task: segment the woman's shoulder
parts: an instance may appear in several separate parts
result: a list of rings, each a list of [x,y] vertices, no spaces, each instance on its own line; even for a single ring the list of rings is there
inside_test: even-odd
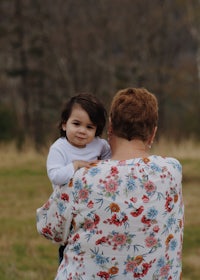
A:
[[[168,156],[154,155],[153,155],[149,157],[154,159],[153,160],[161,161],[161,162],[178,163],[180,164],[179,160],[177,158]]]
[[[180,171],[182,170],[182,166],[180,162],[177,158],[157,155],[153,155],[149,157],[151,162],[162,166],[171,166],[171,167],[179,170]]]

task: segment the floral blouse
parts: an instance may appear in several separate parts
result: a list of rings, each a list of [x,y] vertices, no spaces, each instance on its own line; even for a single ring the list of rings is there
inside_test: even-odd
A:
[[[183,233],[184,209],[182,194],[182,168],[179,162],[173,158],[165,158],[158,156],[151,156],[143,159],[139,158],[121,161],[109,160],[101,161],[87,170],[83,168],[75,173],[73,180],[69,184],[55,189],[47,202],[41,208],[37,209],[37,229],[40,234],[58,244],[66,244],[63,260],[58,269],[55,280],[123,280],[127,279],[150,280],[172,280],[181,279],[181,273],[182,267],[181,262]]]

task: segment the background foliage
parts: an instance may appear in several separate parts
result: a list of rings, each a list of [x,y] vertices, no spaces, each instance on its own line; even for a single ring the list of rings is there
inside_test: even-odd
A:
[[[14,137],[20,149],[27,139],[31,139],[38,150],[57,135],[56,124],[59,118],[62,104],[70,96],[81,91],[88,91],[98,96],[105,104],[107,108],[115,91],[124,87],[132,86],[136,87],[140,86],[145,87],[156,94],[159,100],[160,110],[160,116],[159,131],[167,137],[179,140],[186,136],[200,138],[199,113],[200,100],[200,2],[196,0],[143,0],[75,0],[42,0],[0,0],[1,19],[0,32],[0,142]]]

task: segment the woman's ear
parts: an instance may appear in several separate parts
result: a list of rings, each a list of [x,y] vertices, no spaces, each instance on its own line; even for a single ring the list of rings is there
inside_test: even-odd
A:
[[[157,130],[158,127],[156,125],[153,131],[152,138],[151,140],[152,142],[153,143]]]
[[[154,141],[154,140],[157,130],[157,126],[155,127],[154,128],[152,134],[149,139],[148,144],[148,145],[150,149],[152,145]]]
[[[108,127],[107,131],[108,141],[110,141],[112,134],[112,126],[110,118],[109,119]]]
[[[154,141],[157,130],[157,126],[155,126],[151,137],[151,143],[150,141],[151,145],[152,145]]]

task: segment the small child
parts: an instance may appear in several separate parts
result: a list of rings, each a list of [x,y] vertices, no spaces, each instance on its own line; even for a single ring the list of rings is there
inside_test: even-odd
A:
[[[91,162],[101,159],[109,159],[111,156],[110,146],[106,140],[99,137],[103,132],[106,122],[106,111],[104,107],[96,97],[90,94],[85,93],[81,93],[69,99],[64,108],[61,114],[61,120],[59,125],[60,133],[60,137],[50,147],[47,159],[47,173],[54,189],[58,185],[62,186],[68,183],[76,170],[82,167],[89,167]],[[59,263],[61,263],[65,246],[60,246],[59,251]]]

